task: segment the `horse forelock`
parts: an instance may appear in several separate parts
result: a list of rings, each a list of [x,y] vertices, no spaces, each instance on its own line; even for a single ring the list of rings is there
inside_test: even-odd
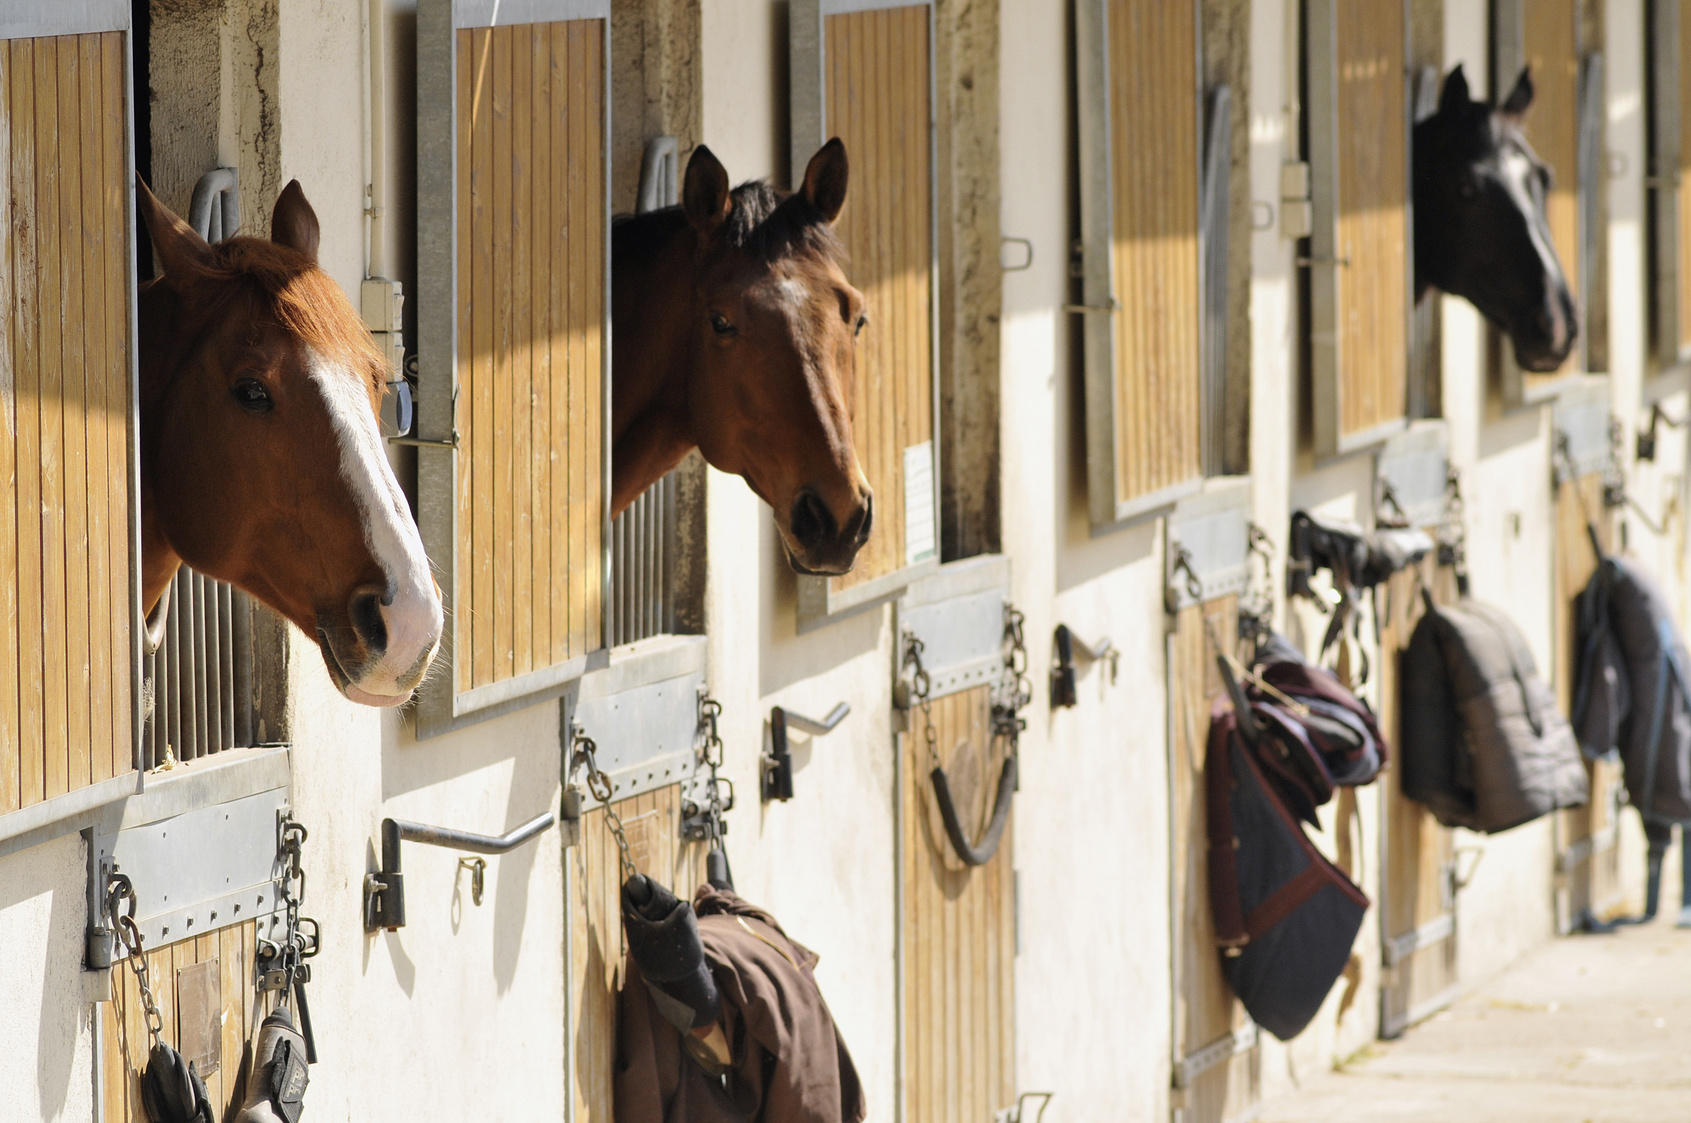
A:
[[[385,361],[345,293],[329,275],[307,257],[282,245],[256,238],[238,237],[216,244],[216,262],[204,275],[210,289],[221,292],[218,305],[244,291],[255,299],[256,305],[309,352],[337,362],[367,385],[370,393],[380,396],[385,384]]]
[[[722,230],[723,241],[729,246],[756,256],[769,263],[800,253],[810,253],[839,262],[845,259],[844,247],[833,228],[804,197],[758,180],[745,182],[731,192],[732,207]]]

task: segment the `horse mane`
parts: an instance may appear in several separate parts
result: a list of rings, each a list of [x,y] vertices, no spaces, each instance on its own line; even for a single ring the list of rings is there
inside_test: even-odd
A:
[[[318,354],[346,362],[371,384],[377,395],[385,390],[386,364],[348,298],[336,282],[310,258],[286,246],[259,238],[236,236],[212,246],[214,261],[203,268],[200,278],[215,295],[210,311],[213,315],[241,293],[248,295],[257,307],[269,312],[278,324]]]
[[[833,228],[804,197],[761,180],[747,181],[732,190],[730,211],[720,233],[726,246],[744,251],[768,264],[797,254],[812,254],[842,262],[845,258],[844,247]],[[638,258],[656,254],[687,221],[679,205],[644,213],[616,215],[613,220],[613,237],[620,249]]]

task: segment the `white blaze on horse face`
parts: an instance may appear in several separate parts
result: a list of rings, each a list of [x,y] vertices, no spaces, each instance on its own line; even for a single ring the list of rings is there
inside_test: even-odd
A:
[[[393,598],[380,609],[387,633],[385,649],[379,659],[359,668],[343,668],[361,676],[345,688],[348,698],[367,705],[398,705],[407,700],[437,648],[443,625],[443,610],[416,523],[385,454],[375,416],[360,376],[310,353],[309,374],[323,396],[341,449],[341,472],[364,518],[365,542],[386,576]]]
[[[1527,218],[1528,231],[1536,254],[1545,273],[1552,281],[1550,288],[1552,292],[1566,288],[1566,281],[1554,246],[1549,239],[1548,225],[1542,216],[1534,194],[1529,185],[1538,172],[1537,166],[1525,153],[1513,148],[1506,148],[1500,155],[1501,178],[1516,205]],[[1562,331],[1566,331],[1566,325],[1557,324]],[[1562,341],[1559,337],[1556,342],[1559,346]]]

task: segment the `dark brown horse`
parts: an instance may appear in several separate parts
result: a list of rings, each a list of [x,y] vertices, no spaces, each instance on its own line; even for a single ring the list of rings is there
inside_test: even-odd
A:
[[[1416,294],[1431,286],[1465,298],[1511,338],[1518,364],[1527,371],[1556,371],[1572,350],[1578,331],[1575,303],[1553,243],[1544,206],[1553,175],[1521,134],[1520,124],[1535,95],[1529,72],[1523,69],[1512,91],[1499,107],[1473,100],[1460,65],[1444,81],[1437,112],[1413,129]]]
[[[164,270],[139,296],[140,420],[143,603],[150,614],[181,563],[244,589],[316,638],[332,680],[347,698],[367,705],[392,706],[406,701],[425,673],[439,642],[443,611],[418,532],[384,452],[376,415],[385,380],[383,361],[344,292],[316,263],[319,223],[296,180],[284,189],[274,209],[272,241],[239,236],[211,246],[139,184],[142,214]]]
[[[613,509],[619,512],[696,447],[718,470],[738,474],[771,506],[792,564],[803,573],[838,574],[849,571],[872,526],[872,495],[855,453],[851,416],[855,337],[867,323],[862,295],[849,283],[841,266],[842,250],[830,227],[844,205],[848,174],[845,146],[835,138],[813,156],[800,189],[790,194],[756,181],[731,190],[725,168],[704,145],[694,151],[685,174],[682,206],[617,219],[613,229]]]

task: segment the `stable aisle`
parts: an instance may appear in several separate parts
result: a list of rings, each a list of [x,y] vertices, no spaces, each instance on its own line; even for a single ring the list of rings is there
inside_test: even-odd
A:
[[[1670,851],[1660,914],[1651,924],[1551,941],[1493,980],[1394,1041],[1377,1043],[1342,1069],[1306,1081],[1301,1092],[1272,1102],[1258,1117],[1260,1123],[1455,1121],[1478,1123],[1664,1123],[1691,1120],[1691,931],[1675,929],[1679,906],[1677,865]]]

